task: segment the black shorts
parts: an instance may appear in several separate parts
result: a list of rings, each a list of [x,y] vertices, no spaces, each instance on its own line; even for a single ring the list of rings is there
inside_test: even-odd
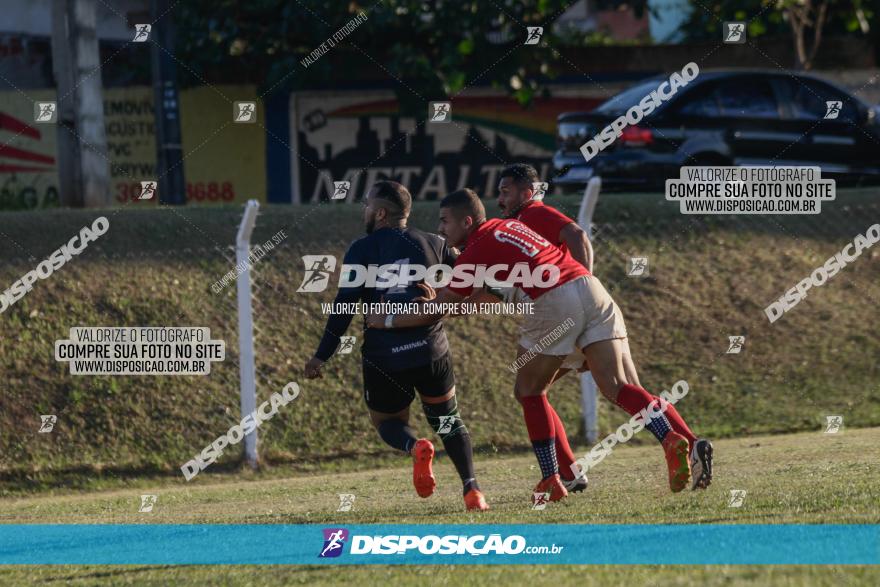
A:
[[[416,396],[416,392],[427,397],[439,397],[447,393],[455,384],[451,357],[448,353],[441,358],[424,365],[399,371],[391,371],[374,362],[364,359],[363,364],[364,398],[368,407],[372,410],[383,413],[396,413],[409,406]]]

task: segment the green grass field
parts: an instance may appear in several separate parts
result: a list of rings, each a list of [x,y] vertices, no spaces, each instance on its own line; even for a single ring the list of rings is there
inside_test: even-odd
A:
[[[334,294],[298,295],[303,254],[329,253],[339,256],[362,231],[359,205],[269,206],[262,211],[252,243],[261,243],[283,228],[289,237],[254,268],[258,402],[291,380],[301,382],[302,396],[259,429],[263,467],[257,473],[241,467],[235,450],[187,485],[178,467],[239,418],[237,338],[233,287],[214,295],[210,286],[232,268],[231,251],[240,207],[106,210],[112,228],[104,237],[0,316],[0,520],[4,523],[552,523],[879,523],[880,485],[880,341],[876,336],[880,251],[875,246],[771,326],[762,309],[880,218],[880,201],[874,188],[844,192],[817,217],[681,217],[676,206],[655,195],[608,194],[597,207],[597,272],[624,311],[643,385],[657,392],[684,378],[692,390],[678,408],[698,434],[716,439],[716,480],[709,492],[669,494],[660,449],[643,433],[592,471],[589,492],[537,513],[528,502],[537,474],[506,365],[513,357],[517,320],[503,317],[451,320],[446,324],[455,359],[461,410],[474,439],[478,473],[493,510],[481,516],[463,513],[456,475],[445,456],[438,463],[439,490],[430,500],[419,500],[410,487],[408,464],[385,447],[369,425],[361,398],[360,362],[357,353],[332,359],[321,381],[304,382],[299,370],[316,346],[325,321],[318,308]],[[324,584],[483,585],[497,583],[540,585],[877,585],[877,568],[769,567],[345,567],[132,567],[17,567],[0,569],[0,584],[147,585],[249,585]],[[206,377],[75,377],[53,359],[54,340],[66,337],[70,326],[207,326],[226,342],[227,360]],[[16,280],[96,216],[96,211],[1,212],[0,290]],[[568,376],[553,387],[552,399],[581,455],[580,406],[576,378]],[[436,203],[416,202],[410,224],[431,231],[436,225]],[[600,399],[599,432],[606,435],[624,420],[622,413]],[[636,254],[650,257],[650,277],[626,278],[626,260]],[[822,435],[826,414],[844,415],[844,433]],[[355,511],[337,514],[338,492],[356,494]],[[571,215],[577,214],[578,198],[558,197],[548,201]],[[159,495],[154,513],[138,514],[141,493]],[[728,335],[747,336],[742,354],[726,355]],[[52,434],[38,434],[41,413],[59,415]],[[743,508],[726,507],[731,489],[748,491]],[[414,409],[416,432],[430,434],[422,416]]]
[[[292,585],[344,586],[353,585],[390,585],[410,587],[444,586],[455,587],[477,587],[501,585],[540,587],[577,586],[590,587],[645,586],[656,587],[682,587],[694,585],[713,587],[765,586],[784,587],[805,587],[876,586],[880,578],[880,571],[873,567],[734,566],[677,567],[669,566],[607,566],[601,567],[568,565],[556,567],[529,567],[507,566],[480,567],[422,566],[401,567],[381,566],[333,568],[277,566],[183,567],[146,566],[104,567],[21,567],[8,571],[0,571],[0,584],[9,585],[39,584],[84,586],[107,585],[155,586],[186,585],[269,587]]]
[[[428,500],[419,499],[411,488],[409,463],[402,457],[393,465],[360,472],[329,472],[295,475],[276,470],[270,475],[250,473],[234,477],[206,472],[189,484],[179,481],[140,482],[121,488],[84,494],[71,491],[0,501],[0,518],[5,523],[304,523],[343,525],[347,523],[764,523],[880,523],[880,451],[880,428],[846,430],[838,434],[807,433],[722,440],[716,443],[716,478],[709,491],[669,493],[660,449],[654,444],[641,447],[621,446],[590,473],[590,489],[542,511],[531,510],[528,496],[537,476],[533,456],[477,455],[477,471],[493,510],[484,514],[463,513],[457,476],[446,458],[437,463],[438,491]],[[396,584],[485,585],[500,580],[519,585],[616,585],[620,584],[677,585],[832,585],[873,585],[880,579],[880,568],[733,567],[544,566],[500,568],[443,566],[427,569],[382,566],[365,569],[246,567],[18,567],[0,570],[0,582],[19,585],[32,580],[79,585],[116,584],[242,585],[341,584],[360,580],[372,585],[384,580]],[[339,492],[357,495],[352,512],[336,512]],[[153,513],[137,512],[143,492],[159,496]],[[747,490],[741,508],[727,507],[731,489]]]
[[[93,488],[119,477],[179,475],[179,466],[234,422],[238,413],[238,361],[234,286],[215,295],[210,286],[234,266],[229,250],[241,212],[240,207],[106,210],[112,226],[107,234],[0,316],[0,369],[6,385],[0,405],[0,495],[70,486]],[[875,335],[880,278],[880,251],[875,246],[771,326],[762,309],[880,217],[880,203],[873,188],[843,193],[817,217],[682,218],[675,205],[656,195],[604,194],[597,209],[596,271],[624,311],[643,385],[658,391],[683,378],[692,386],[682,412],[700,433],[716,437],[817,430],[827,414],[842,414],[848,427],[880,425],[880,341]],[[316,347],[325,323],[319,303],[331,301],[334,291],[298,296],[303,254],[330,253],[338,256],[363,232],[360,206],[334,204],[313,206],[269,206],[261,213],[252,243],[261,243],[282,229],[289,237],[254,268],[258,400],[300,377],[300,369]],[[262,457],[273,463],[316,467],[346,459],[354,466],[385,451],[363,413],[360,360],[355,353],[330,360],[322,380],[303,383],[302,402],[261,427]],[[70,376],[67,365],[54,361],[54,340],[66,337],[70,326],[190,325],[211,327],[213,336],[226,340],[227,359],[206,377],[110,377]],[[447,321],[463,414],[481,451],[516,451],[528,448],[520,431],[507,424],[521,420],[518,406],[510,401],[512,381],[506,366],[514,357],[517,318],[480,316]],[[93,210],[0,213],[4,236],[0,283],[12,283],[97,215]],[[576,378],[567,376],[554,387],[554,404],[576,436],[580,409]],[[436,226],[436,202],[416,202],[410,224],[433,231]],[[650,277],[635,280],[624,275],[629,255],[649,256]],[[604,434],[620,424],[619,413],[603,405],[598,416]],[[53,434],[37,434],[40,413],[59,415]],[[744,353],[725,355],[729,335],[747,335]],[[560,196],[549,201],[574,216],[578,199]],[[236,467],[234,453],[217,466]],[[357,322],[348,333],[359,335]]]

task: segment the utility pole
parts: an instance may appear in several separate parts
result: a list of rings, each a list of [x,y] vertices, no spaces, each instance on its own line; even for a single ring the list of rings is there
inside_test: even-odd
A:
[[[151,19],[154,24],[162,17],[162,22],[151,31],[151,54],[154,96],[155,133],[157,150],[157,172],[159,203],[165,205],[182,205],[186,203],[179,109],[179,97],[177,87],[177,70],[174,56],[174,35],[173,16],[167,13],[170,7],[169,0],[151,0]]]
[[[109,166],[105,133],[99,50],[96,26],[96,0],[52,0],[52,47],[53,67],[57,90],[57,133],[58,169],[61,205],[73,207],[105,207],[111,205]]]

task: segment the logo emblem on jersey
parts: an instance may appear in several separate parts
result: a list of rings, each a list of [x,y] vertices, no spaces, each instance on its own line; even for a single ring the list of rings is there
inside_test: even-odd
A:
[[[330,274],[334,272],[336,267],[336,258],[331,255],[305,255],[302,257],[305,269],[305,274],[302,284],[296,291],[302,293],[312,293],[324,291],[328,287]]]
[[[331,528],[329,529],[323,529],[324,540],[323,547],[319,555],[320,558],[325,558],[338,557],[342,554],[344,544],[349,536],[348,530],[341,528]]]
[[[550,243],[540,235],[530,229],[525,225],[518,221],[509,221],[504,224],[504,228],[511,232],[506,232],[498,230],[494,231],[495,238],[500,242],[504,242],[516,246],[526,255],[533,258],[542,249],[548,247]]]

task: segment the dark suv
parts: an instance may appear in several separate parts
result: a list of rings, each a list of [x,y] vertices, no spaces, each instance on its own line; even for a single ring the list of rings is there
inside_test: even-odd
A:
[[[602,176],[603,185],[613,188],[641,187],[650,189],[663,188],[665,178],[679,177],[679,168],[684,165],[819,165],[824,176],[847,180],[880,180],[880,109],[868,105],[839,87],[815,76],[771,71],[717,70],[703,72],[635,126],[626,126],[615,141],[588,161],[579,149],[583,144],[657,88],[668,77],[658,76],[641,82],[608,100],[589,113],[563,113],[558,118],[558,149],[553,160],[557,175],[553,182],[564,189],[581,187],[594,175]],[[828,117],[830,101],[837,118]]]

